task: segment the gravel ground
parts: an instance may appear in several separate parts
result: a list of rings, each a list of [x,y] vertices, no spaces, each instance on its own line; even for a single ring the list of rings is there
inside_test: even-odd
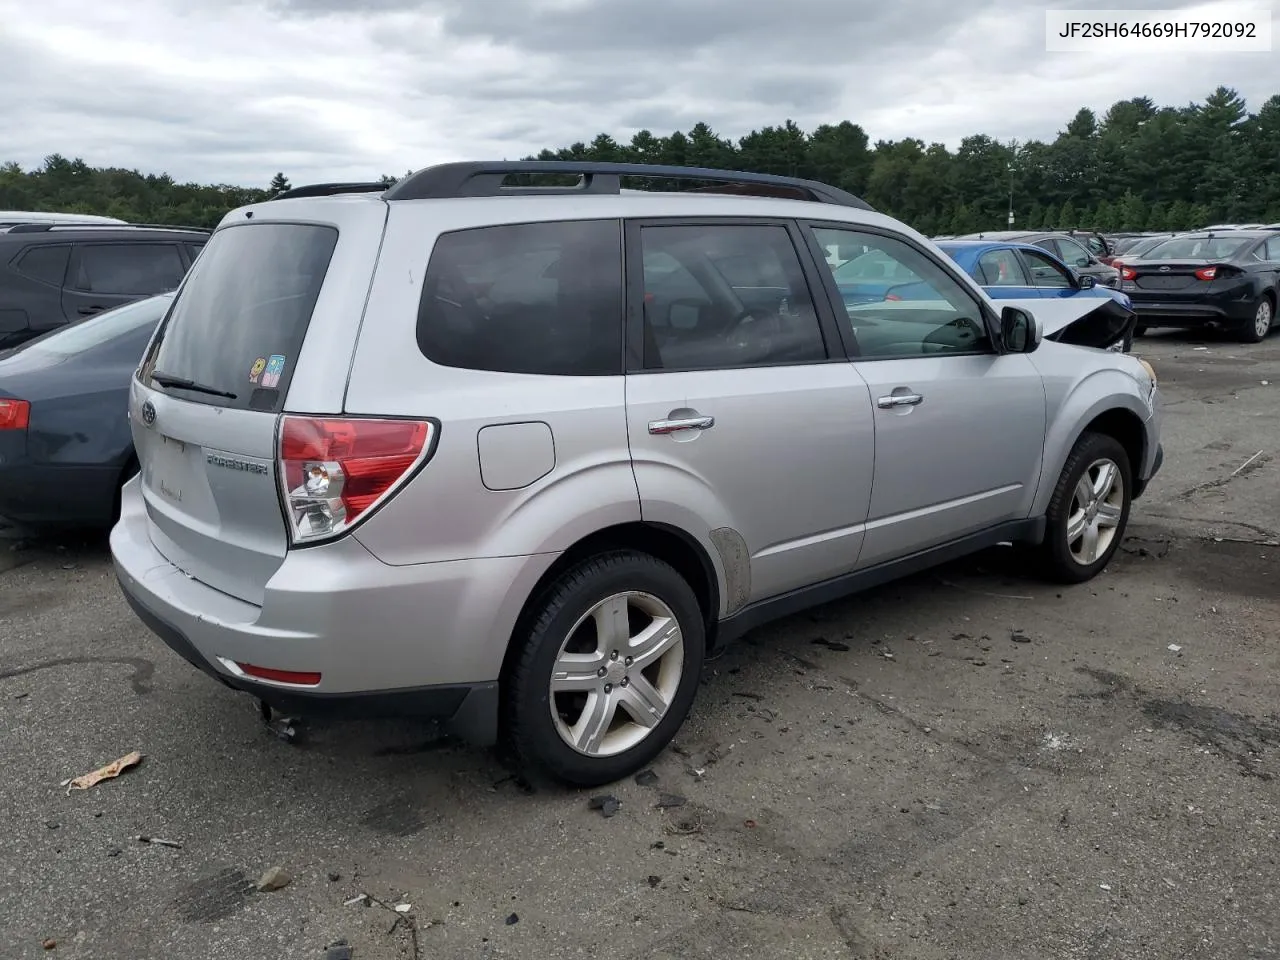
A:
[[[519,784],[492,757],[447,744],[415,724],[310,725],[292,746],[266,732],[251,700],[217,687],[166,650],[136,622],[117,592],[102,537],[0,543],[0,712],[5,776],[0,781],[0,940],[4,956],[179,960],[321,958],[331,942],[348,940],[355,958],[895,958],[1279,958],[1280,670],[1276,626],[1280,621],[1280,341],[1252,347],[1159,334],[1138,343],[1160,372],[1166,395],[1166,466],[1136,511],[1123,552],[1095,583],[1065,590],[1022,579],[1004,551],[991,552],[758,631],[709,666],[693,718],[644,784],[629,780],[611,789],[622,804],[613,818],[589,808],[589,794]],[[69,796],[59,783],[137,749],[145,761],[118,779]],[[277,865],[294,879],[276,893],[254,891],[259,875]],[[178,840],[180,849],[137,842],[138,835]],[[363,893],[380,903],[343,905]]]

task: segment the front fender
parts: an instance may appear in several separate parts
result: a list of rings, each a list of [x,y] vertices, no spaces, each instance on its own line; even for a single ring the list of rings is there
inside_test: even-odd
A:
[[[1131,466],[1136,477],[1144,472],[1154,447],[1150,433],[1153,412],[1138,381],[1123,370],[1115,367],[1089,368],[1088,362],[1081,364],[1082,350],[1065,345],[1045,344],[1032,356],[1044,375],[1049,417],[1046,433],[1044,464],[1031,515],[1040,516],[1046,512],[1064,466],[1074,445],[1090,423],[1103,414],[1121,411],[1133,416],[1143,429],[1143,455]],[[1052,356],[1060,351],[1072,354],[1064,357]],[[1117,354],[1103,354],[1109,358],[1116,359]]]

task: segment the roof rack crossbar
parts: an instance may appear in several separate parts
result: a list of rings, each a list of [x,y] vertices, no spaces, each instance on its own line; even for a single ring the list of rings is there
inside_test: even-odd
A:
[[[731,184],[746,187],[773,188],[773,195],[788,192],[802,199],[873,211],[872,207],[860,198],[841,189],[817,181],[776,175],[704,168],[660,165],[582,161],[494,161],[445,163],[419,170],[386,189],[382,198],[389,201],[516,195],[620,194],[622,177],[693,181]],[[503,186],[505,179],[511,175],[577,175],[581,181],[575,186],[555,187]]]
[[[376,182],[363,182],[319,183],[294,187],[280,192],[271,197],[272,200],[296,198],[333,196],[354,193],[384,192],[388,186],[384,181]]]
[[[81,230],[104,231],[138,229],[167,230],[183,232],[212,233],[209,228],[168,224],[80,222],[26,222],[13,225],[7,231],[11,234],[49,232],[56,230]]]

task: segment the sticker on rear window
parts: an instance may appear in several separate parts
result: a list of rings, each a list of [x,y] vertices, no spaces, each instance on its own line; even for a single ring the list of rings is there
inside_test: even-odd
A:
[[[259,357],[252,364],[248,380],[252,383],[258,383],[259,379],[263,372],[267,364],[267,358]]]
[[[267,362],[262,377],[262,388],[271,389],[275,388],[278,384],[285,365],[286,360],[284,356],[280,355],[272,355]]]

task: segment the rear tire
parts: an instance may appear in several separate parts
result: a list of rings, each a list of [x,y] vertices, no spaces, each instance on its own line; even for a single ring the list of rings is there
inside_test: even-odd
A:
[[[1252,318],[1239,328],[1239,340],[1246,343],[1258,343],[1263,341],[1270,332],[1274,323],[1275,305],[1269,296],[1265,294],[1254,304]]]
[[[642,769],[666,747],[689,714],[697,689],[705,654],[704,617],[693,589],[671,566],[649,555],[631,551],[616,551],[589,558],[566,571],[540,596],[513,642],[518,645],[504,682],[504,734],[523,774],[545,773],[576,786],[596,786],[616,781]]]
[[[1047,510],[1045,538],[1038,548],[1038,566],[1045,577],[1056,582],[1072,584],[1088,581],[1103,570],[1121,543],[1131,507],[1133,484],[1129,458],[1123,446],[1110,435],[1086,432],[1079,438],[1065,464]]]

